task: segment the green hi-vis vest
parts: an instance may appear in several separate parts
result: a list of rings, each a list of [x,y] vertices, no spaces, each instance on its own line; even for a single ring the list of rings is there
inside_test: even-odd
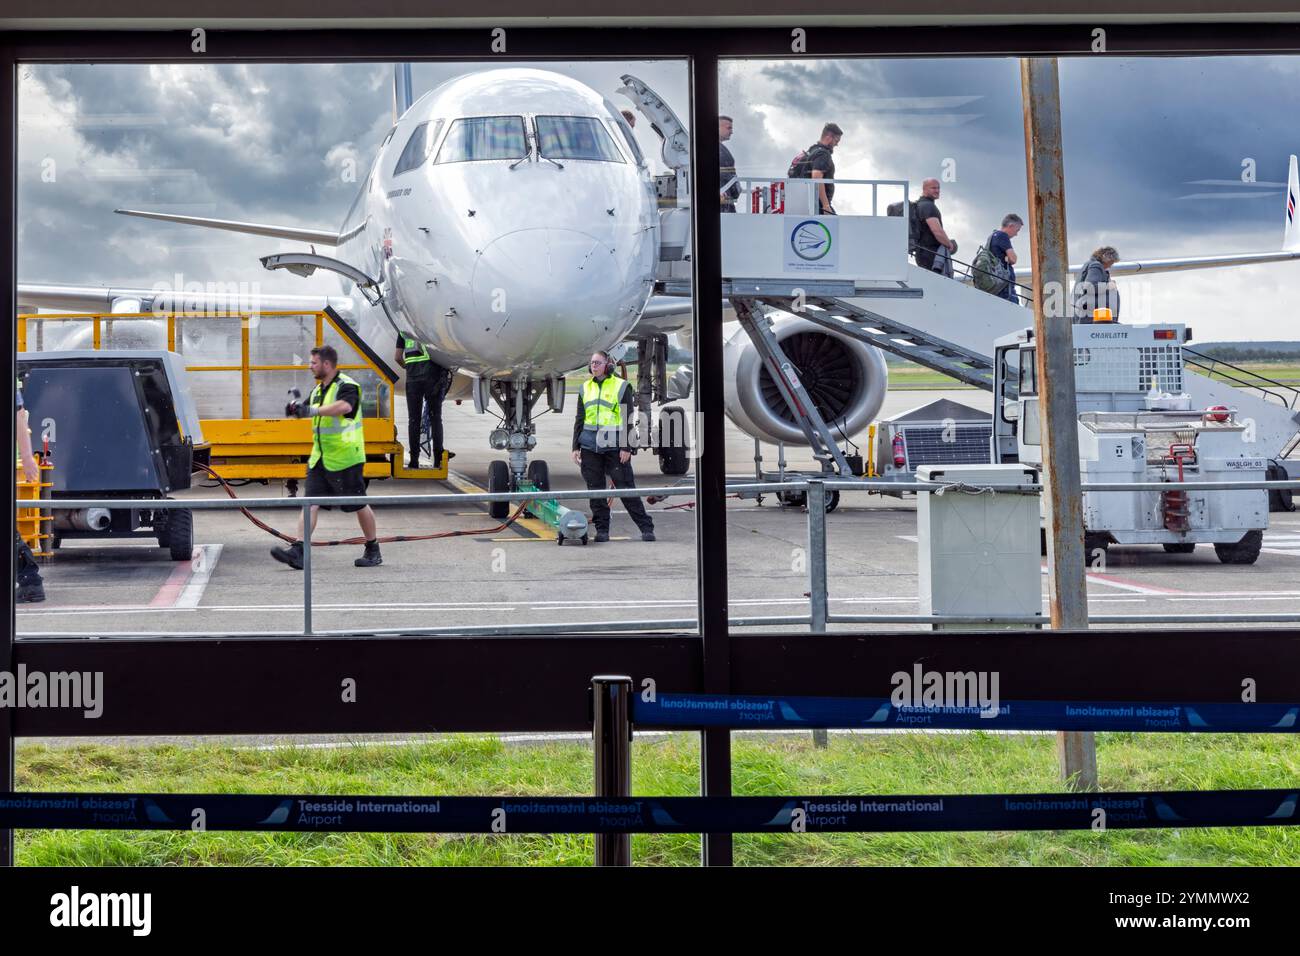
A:
[[[354,418],[350,419],[340,416],[321,415],[316,417],[313,432],[313,447],[308,468],[314,467],[322,458],[327,471],[339,471],[364,462],[366,458],[360,400]],[[319,382],[311,395],[309,404],[319,406],[329,405],[336,401],[340,383],[356,385],[360,394],[360,385],[340,371],[322,396],[322,386]]]
[[[618,398],[625,380],[610,374],[600,384],[591,378],[584,384],[582,395],[584,410],[583,432],[595,433],[596,447],[602,449],[615,449],[620,447],[623,429],[622,413]]]
[[[422,362],[430,362],[431,358],[422,343],[403,332],[404,347],[403,352],[404,365],[409,366]]]

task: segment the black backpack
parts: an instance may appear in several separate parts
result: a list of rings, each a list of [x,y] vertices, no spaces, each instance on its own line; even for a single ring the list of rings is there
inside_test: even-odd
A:
[[[909,204],[909,220],[908,224],[909,252],[915,251],[918,247],[921,234],[922,223],[919,217],[917,203],[915,200]],[[903,213],[904,201],[889,204],[886,208],[887,215],[901,217]]]
[[[827,151],[826,147],[819,142],[800,152],[792,161],[787,172],[787,179],[802,178],[811,178],[812,164],[818,153]]]

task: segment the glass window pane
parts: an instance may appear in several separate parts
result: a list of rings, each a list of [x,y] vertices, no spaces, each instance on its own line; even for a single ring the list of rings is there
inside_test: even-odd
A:
[[[586,117],[551,116],[537,116],[536,121],[540,156],[556,159],[574,159],[613,162],[623,162],[612,140],[601,123],[594,118]]]
[[[452,125],[437,158],[439,164],[457,162],[486,160],[517,159],[527,154],[527,150],[523,118],[518,116],[497,116],[493,117],[475,117],[456,120]]]

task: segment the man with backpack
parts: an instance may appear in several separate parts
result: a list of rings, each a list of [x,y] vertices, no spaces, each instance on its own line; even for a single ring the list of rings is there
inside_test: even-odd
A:
[[[800,153],[792,162],[787,173],[789,179],[803,178],[817,180],[833,180],[829,183],[819,182],[814,185],[816,189],[813,215],[836,215],[833,205],[835,166],[832,155],[844,132],[836,123],[828,122],[824,127],[819,141]]]
[[[1011,241],[1023,226],[1023,220],[1017,214],[1011,213],[1003,218],[1001,227],[993,232],[987,242],[976,254],[971,269],[973,284],[979,289],[1017,304],[1019,300],[1016,290],[1014,266],[1018,260]]]

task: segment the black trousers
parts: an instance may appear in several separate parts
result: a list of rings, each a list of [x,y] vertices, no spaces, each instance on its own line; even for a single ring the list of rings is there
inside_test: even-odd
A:
[[[424,409],[428,408],[431,425],[431,449],[434,467],[440,467],[444,450],[443,445],[442,400],[448,384],[445,376],[426,375],[413,377],[408,373],[406,384],[406,396],[408,419],[408,458],[415,458],[419,453]]]
[[[38,566],[30,547],[16,530],[15,535],[14,570],[15,583],[21,586],[34,585],[40,585],[43,583]]]
[[[607,479],[611,479],[616,488],[635,488],[632,464],[619,462],[619,451],[596,452],[583,449],[581,453],[581,472],[588,489],[595,490],[609,487]],[[622,501],[630,516],[641,532],[653,531],[653,522],[639,497],[622,497]],[[606,498],[595,498],[590,500],[593,524],[597,531],[608,531],[610,526],[610,510]]]

